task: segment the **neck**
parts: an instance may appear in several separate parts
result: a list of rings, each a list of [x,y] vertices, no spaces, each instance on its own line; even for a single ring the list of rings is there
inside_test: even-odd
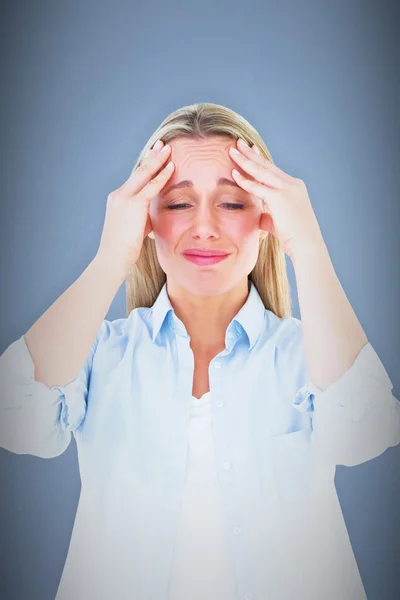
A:
[[[221,294],[209,296],[201,296],[189,293],[186,289],[167,284],[168,295],[176,315],[184,324],[189,336],[192,349],[205,354],[218,352],[225,348],[225,337],[228,326],[247,300],[249,292],[247,278],[243,282]]]

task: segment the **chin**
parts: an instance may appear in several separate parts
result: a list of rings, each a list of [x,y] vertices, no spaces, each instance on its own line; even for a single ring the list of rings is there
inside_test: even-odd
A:
[[[229,291],[238,284],[232,278],[226,279],[220,276],[221,274],[216,275],[208,272],[204,274],[204,276],[199,277],[195,280],[186,280],[178,284],[180,287],[187,290],[190,294],[202,296],[216,296],[221,295]]]

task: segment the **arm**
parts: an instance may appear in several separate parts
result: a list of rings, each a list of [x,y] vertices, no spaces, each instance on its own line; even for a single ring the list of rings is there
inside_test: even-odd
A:
[[[326,245],[322,242],[312,247],[298,250],[292,259],[295,273],[302,324],[305,352],[309,374],[313,384],[323,390],[335,381],[351,367],[363,346],[369,342],[349,302],[334,270]]]
[[[0,357],[0,446],[16,454],[29,454],[44,458],[55,457],[64,452],[71,440],[71,433],[76,431],[83,421],[86,414],[89,383],[94,356],[100,340],[105,343],[114,330],[114,324],[103,319],[121,281],[105,263],[95,259],[75,282],[43,315],[28,332],[10,345]],[[26,336],[29,348],[25,341]]]
[[[35,380],[43,383],[48,387],[55,385],[65,385],[76,377],[81,368],[99,329],[119,288],[125,278],[102,259],[95,257],[81,275],[47,310],[34,324],[24,336],[25,341],[35,366]]]
[[[400,443],[400,403],[392,394],[392,383],[376,352],[368,341],[339,282],[325,246],[321,246],[302,251],[294,260],[302,321],[294,320],[301,332],[305,358],[306,384],[298,390],[293,404],[299,411],[312,410],[313,441],[321,458],[332,464],[355,466],[380,455],[389,447]]]
[[[163,143],[159,141],[150,152],[150,158],[134,169],[128,180],[107,197],[105,221],[98,250],[95,257],[82,274],[37,321],[26,334],[7,348],[0,359],[0,445],[16,453],[28,453],[44,457],[56,456],[65,450],[71,438],[71,432],[76,432],[86,415],[89,381],[99,343],[104,343],[115,325],[104,319],[112,301],[129,270],[139,257],[144,238],[151,232],[149,205],[171,176],[173,163],[159,171],[169,155],[171,148],[165,145],[168,152],[158,152]]]

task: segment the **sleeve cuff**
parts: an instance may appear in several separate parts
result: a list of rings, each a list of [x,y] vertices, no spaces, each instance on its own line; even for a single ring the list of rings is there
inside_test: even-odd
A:
[[[23,335],[12,343],[7,350],[7,352],[3,355],[7,363],[6,367],[8,372],[18,377],[27,381],[34,381],[34,363],[27,346]]]
[[[85,403],[76,401],[77,398],[83,398],[87,390],[85,372],[84,367],[76,378],[64,386],[54,385],[49,388],[41,382],[35,380],[34,376],[35,366],[23,335],[9,347],[7,368],[13,373],[14,378],[27,385],[35,384],[38,390],[38,392],[32,393],[32,388],[27,388],[26,394],[34,397],[35,402],[41,400],[44,405],[47,401],[39,391],[39,387],[43,389],[43,394],[47,391],[53,403],[59,403],[59,419],[62,430],[66,431],[70,430],[74,431],[81,423],[85,415]]]
[[[371,344],[367,343],[360,351],[353,364],[339,379],[323,390],[308,381],[296,392],[293,405],[300,412],[307,412],[317,409],[327,411],[339,410],[344,417],[354,421],[359,421],[371,407],[381,402],[383,398],[394,398],[388,394],[383,394],[382,390],[393,390],[393,385],[382,363]]]

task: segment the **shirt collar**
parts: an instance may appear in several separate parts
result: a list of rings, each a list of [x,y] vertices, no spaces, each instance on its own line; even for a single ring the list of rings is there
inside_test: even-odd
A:
[[[266,312],[267,312],[255,285],[248,279],[249,287],[249,294],[245,303],[228,326],[226,334],[226,345],[230,346],[233,341],[241,334],[240,326],[246,333],[249,339],[251,351],[265,325]],[[165,321],[174,329],[175,333],[184,337],[188,337],[187,331],[183,323],[176,315],[169,298],[167,291],[167,282],[165,282],[156,300],[151,308],[152,330],[152,340],[155,341]],[[170,320],[165,318],[171,313]]]

